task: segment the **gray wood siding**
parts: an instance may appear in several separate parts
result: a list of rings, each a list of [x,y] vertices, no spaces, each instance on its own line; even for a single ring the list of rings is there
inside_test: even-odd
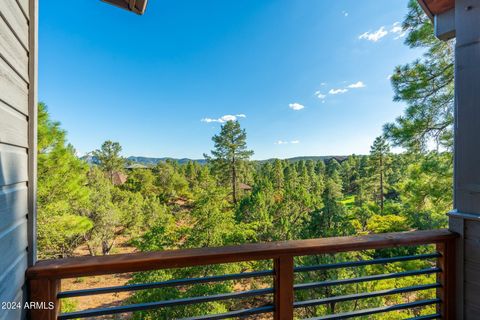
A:
[[[466,319],[475,319],[480,313],[480,277],[478,276],[480,273],[480,223],[475,220],[465,220],[464,240],[464,270],[465,310],[465,315]]]
[[[37,0],[0,0],[0,250],[1,254],[0,265],[0,301],[22,301],[26,300],[25,270],[34,259],[32,255],[33,248],[29,248],[29,242],[32,242],[34,207],[33,203],[35,188],[34,170],[35,166],[36,90],[36,54],[35,50],[36,40],[36,17],[30,15],[36,11]],[[22,319],[26,315],[20,310],[12,310],[7,312],[0,312],[0,320],[7,319]],[[35,21],[35,25],[31,25],[29,21]]]
[[[7,105],[0,101],[0,128],[2,128],[0,132],[0,143],[13,145],[25,148],[28,148],[28,122],[26,116],[14,110]]]

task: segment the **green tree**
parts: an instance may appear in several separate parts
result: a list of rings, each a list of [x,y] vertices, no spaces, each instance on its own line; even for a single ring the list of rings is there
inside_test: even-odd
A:
[[[423,48],[427,50],[422,58],[396,68],[391,78],[392,85],[395,93],[394,100],[406,103],[407,107],[403,115],[397,118],[395,122],[386,124],[384,128],[389,139],[396,145],[401,146],[411,151],[426,151],[433,142],[439,148],[451,149],[453,142],[453,133],[454,67],[453,43],[441,41],[435,38],[433,28],[433,23],[423,11],[416,0],[410,0],[408,14],[403,23],[403,28],[408,34],[404,43],[413,48]]]
[[[374,181],[374,192],[376,192],[374,199],[378,200],[380,207],[380,214],[383,214],[384,210],[385,190],[385,178],[386,174],[389,169],[390,162],[390,148],[384,136],[378,136],[371,147],[369,160],[370,160],[372,176],[371,177]]]
[[[71,255],[78,244],[82,242],[84,234],[93,227],[92,221],[81,215],[81,209],[88,203],[89,191],[85,186],[88,167],[86,163],[76,157],[74,148],[66,142],[66,132],[60,127],[60,123],[51,120],[45,103],[39,103],[38,108],[38,179],[37,202],[37,221],[38,253],[40,258],[52,258],[65,257]]]
[[[88,204],[85,209],[85,214],[93,223],[93,227],[85,236],[89,250],[91,255],[96,255],[99,250],[104,255],[109,254],[114,245],[117,231],[121,224],[121,211],[116,207],[112,201],[112,195],[114,186],[101,170],[97,167],[92,167],[88,175],[88,186],[91,191]]]
[[[253,154],[253,151],[247,149],[247,145],[246,141],[247,137],[245,129],[241,129],[240,125],[238,121],[228,121],[223,125],[221,127],[221,132],[213,137],[212,139],[214,143],[214,150],[211,151],[212,156],[205,155],[205,158],[212,164],[220,179],[223,182],[229,181],[230,183],[233,203],[237,204],[237,197],[238,177],[239,169],[243,162],[248,161]]]
[[[125,159],[121,157],[120,152],[121,154],[122,149],[121,145],[117,142],[113,142],[108,140],[102,144],[101,148],[96,150],[92,153],[99,166],[107,175],[112,183],[114,178],[114,173],[123,171],[125,163]]]
[[[395,94],[394,99],[406,103],[407,107],[403,115],[396,119],[394,123],[384,125],[384,132],[393,145],[402,147],[412,154],[407,157],[412,161],[403,177],[398,184],[398,189],[402,204],[407,212],[414,210],[420,210],[412,215],[413,225],[418,228],[423,228],[428,225],[433,226],[445,226],[444,214],[451,206],[453,199],[451,188],[453,173],[452,149],[453,145],[454,97],[454,52],[453,41],[446,42],[435,39],[432,22],[423,11],[416,1],[410,0],[409,5],[409,12],[403,23],[404,30],[408,32],[405,43],[411,47],[426,49],[423,57],[410,63],[396,68],[391,80]],[[441,190],[444,195],[439,197],[436,191]],[[435,152],[429,153],[433,145]],[[434,185],[435,191],[430,187]]]

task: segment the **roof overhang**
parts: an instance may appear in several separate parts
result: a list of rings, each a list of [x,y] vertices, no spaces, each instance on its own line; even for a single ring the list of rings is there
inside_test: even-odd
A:
[[[455,37],[455,0],[418,0],[418,2],[423,9],[430,18],[434,21],[435,33],[436,37],[442,40],[447,40],[451,39]]]
[[[430,18],[432,19],[436,16],[444,13],[448,11],[449,11],[455,7],[455,0],[418,0],[418,1],[420,5]]]
[[[122,8],[140,15],[144,14],[147,4],[148,0],[102,0],[102,1],[116,6]]]

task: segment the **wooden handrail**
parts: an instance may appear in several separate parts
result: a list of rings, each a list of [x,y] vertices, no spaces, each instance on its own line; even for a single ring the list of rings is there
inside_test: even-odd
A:
[[[152,270],[214,264],[271,259],[276,259],[286,255],[293,256],[309,255],[386,248],[400,246],[408,246],[439,243],[456,238],[455,234],[445,229],[437,230],[415,231],[357,236],[285,241],[210,248],[187,249],[112,255],[108,256],[82,257],[40,261],[34,266],[27,270],[27,279],[60,279],[77,277]]]
[[[431,304],[441,302],[438,312],[442,319],[453,319],[454,301],[452,296],[455,285],[454,281],[455,239],[457,235],[445,229],[439,230],[417,231],[366,235],[362,236],[343,237],[247,244],[236,246],[150,252],[93,257],[82,257],[54,260],[39,261],[36,265],[27,270],[30,301],[46,303],[55,307],[51,309],[36,309],[30,311],[30,320],[43,319],[56,320],[60,313],[59,293],[62,279],[68,278],[163,269],[260,260],[274,260],[274,301],[267,311],[273,310],[275,320],[292,320],[294,307],[294,256],[329,254],[352,251],[432,244],[436,244],[439,255],[437,268],[410,272],[430,273],[439,272],[437,299],[420,301],[418,303]],[[371,313],[383,312],[383,309],[366,310]],[[381,275],[389,278],[398,275]],[[410,307],[410,304],[404,304],[402,308]]]

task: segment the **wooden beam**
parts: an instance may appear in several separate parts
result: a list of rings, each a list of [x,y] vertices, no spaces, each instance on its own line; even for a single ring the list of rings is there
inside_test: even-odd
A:
[[[41,261],[27,270],[27,277],[31,279],[48,278],[60,279],[94,275],[144,271],[171,268],[246,261],[270,259],[276,259],[284,255],[296,256],[343,252],[404,246],[411,246],[425,244],[439,243],[456,237],[456,234],[444,229],[438,230],[418,231],[378,234],[353,237],[340,237],[250,244],[213,248],[188,249],[113,255],[108,256],[82,257],[64,259]]]
[[[29,83],[28,92],[28,232],[28,256],[29,266],[33,266],[37,258],[37,230],[36,226],[37,222],[37,141],[38,103],[38,0],[29,0]]]
[[[148,1],[149,0],[101,0],[104,2],[118,7],[135,13],[141,15],[143,15],[145,12]]]
[[[443,271],[436,276],[441,286],[438,290],[437,295],[442,301],[439,308],[439,312],[444,320],[452,320],[456,319],[456,247],[456,243],[455,239],[453,239],[436,245],[437,251],[442,255],[438,260],[438,267]]]
[[[60,284],[61,280],[41,279],[37,279],[29,281],[29,301],[41,304],[37,305],[29,310],[29,319],[36,320],[56,320],[60,312],[60,301],[57,299],[57,295],[60,291]]]
[[[465,234],[465,230],[480,225],[480,165],[479,131],[480,127],[480,9],[480,0],[455,0],[455,27],[456,31],[455,52],[455,113],[454,134],[455,138],[454,151],[454,209],[450,214],[450,229],[458,232],[460,236],[457,245],[456,268],[456,319],[471,319],[478,318],[478,314],[469,308],[469,304],[477,302],[480,290],[467,291],[467,289],[480,278],[479,272],[466,273],[466,265],[472,261],[480,261],[480,242],[476,240],[472,242]]]
[[[292,256],[282,256],[274,260],[275,280],[274,288],[275,287],[274,303],[275,307],[274,316],[274,320],[293,320],[294,288],[294,260]]]
[[[431,19],[432,19],[437,15],[444,13],[454,8],[455,6],[455,0],[418,0],[418,1],[420,5]]]

